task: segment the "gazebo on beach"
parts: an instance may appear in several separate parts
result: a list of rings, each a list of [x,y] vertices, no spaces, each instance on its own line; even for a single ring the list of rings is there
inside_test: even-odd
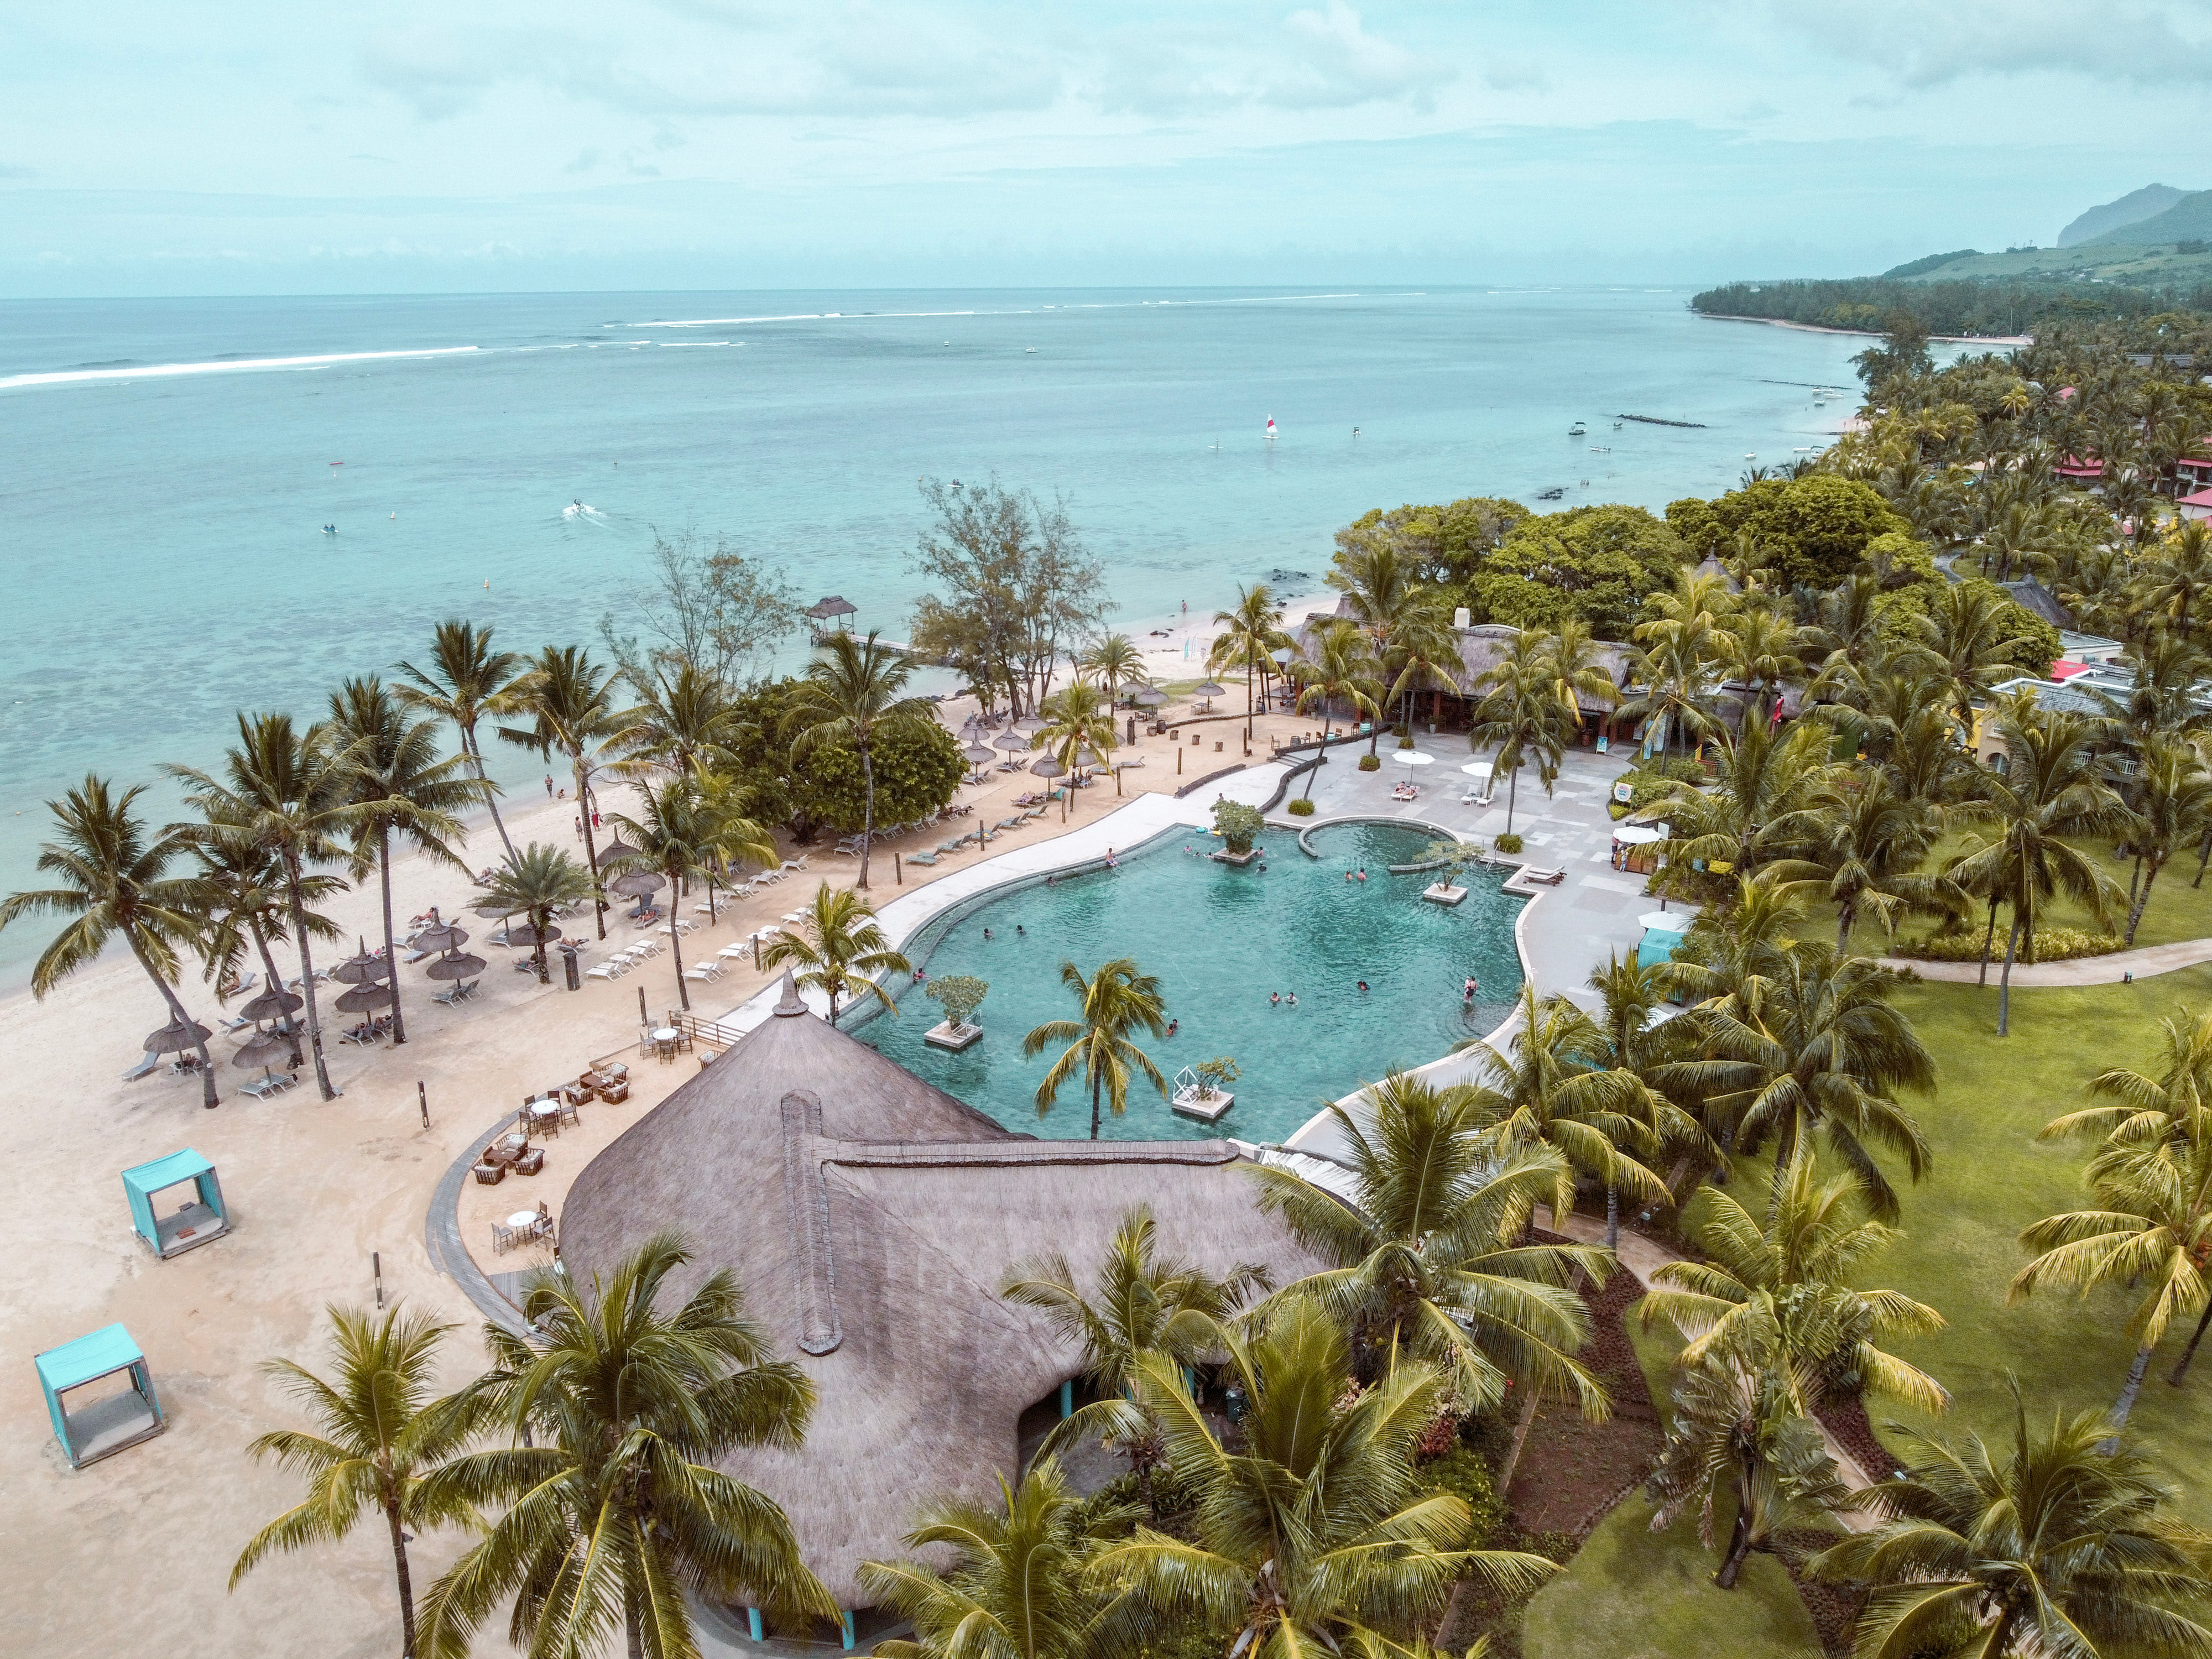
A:
[[[846,626],[845,619],[857,614],[857,607],[840,595],[826,596],[803,613],[817,625],[819,632],[834,621],[841,630]]]
[[[116,1323],[36,1356],[35,1364],[55,1434],[73,1467],[80,1468],[161,1432],[167,1425],[144,1357],[123,1324]],[[64,1407],[63,1394],[120,1376],[128,1378],[125,1386],[73,1408]]]
[[[166,1259],[222,1237],[229,1229],[227,1209],[212,1163],[189,1148],[125,1170],[122,1176],[137,1232],[159,1258]],[[193,1188],[191,1198],[167,1215],[156,1214],[155,1196],[189,1182]]]
[[[684,1232],[696,1259],[667,1293],[678,1297],[722,1267],[739,1274],[750,1312],[812,1380],[818,1398],[804,1449],[753,1448],[732,1455],[726,1468],[784,1507],[807,1563],[837,1599],[848,1650],[877,1633],[857,1578],[860,1562],[906,1556],[901,1539],[923,1502],[951,1491],[983,1499],[1018,1469],[1021,1424],[1068,1412],[1082,1355],[1059,1340],[1041,1314],[996,1294],[1009,1267],[1044,1250],[1062,1254],[1086,1284],[1120,1220],[1139,1203],[1154,1209],[1162,1249],[1222,1272],[1242,1261],[1264,1265],[1280,1285],[1322,1267],[1256,1206],[1239,1148],[1224,1139],[1058,1141],[1012,1133],[809,1012],[787,979],[775,1013],[635,1123],[579,1174],[562,1215],[563,1262],[583,1283],[663,1229]]]

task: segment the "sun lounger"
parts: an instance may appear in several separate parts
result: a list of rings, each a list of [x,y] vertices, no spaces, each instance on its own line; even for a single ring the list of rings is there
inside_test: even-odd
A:
[[[584,969],[584,978],[610,981],[621,977],[629,966],[625,959],[614,958]]]
[[[123,1081],[136,1081],[149,1075],[161,1066],[163,1061],[159,1054],[146,1054],[137,1065],[123,1074]]]
[[[935,850],[938,854],[946,854],[958,851],[966,845],[968,837],[965,836],[939,843]]]
[[[1002,830],[1018,828],[1028,822],[1028,814],[1018,814],[999,821],[995,827]]]
[[[941,854],[936,852],[907,854],[903,858],[903,862],[909,865],[921,865],[926,866],[933,866],[939,861]]]
[[[804,872],[807,867],[807,855],[803,854],[797,859],[783,860],[781,867],[785,872]]]
[[[716,952],[720,958],[727,961],[743,960],[749,953],[743,945],[730,945],[723,947]]]

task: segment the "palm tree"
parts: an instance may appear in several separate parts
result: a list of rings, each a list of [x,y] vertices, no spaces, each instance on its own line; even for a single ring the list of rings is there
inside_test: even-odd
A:
[[[1016,1264],[1000,1284],[999,1295],[1009,1301],[1041,1310],[1058,1341],[1083,1351],[1084,1373],[1097,1398],[1062,1419],[1044,1452],[1097,1431],[1123,1447],[1149,1510],[1153,1504],[1152,1476],[1162,1456],[1158,1425],[1129,1400],[1132,1366],[1139,1353],[1158,1352],[1194,1367],[1219,1348],[1219,1328],[1254,1290],[1266,1288],[1269,1279],[1264,1267],[1242,1263],[1218,1279],[1193,1261],[1159,1255],[1154,1213],[1140,1204],[1124,1213],[1094,1277],[1095,1292],[1087,1298],[1064,1255],[1054,1251]]]
[[[1571,702],[1563,708],[1559,689],[1562,680],[1550,635],[1529,629],[1519,631],[1498,660],[1474,677],[1474,687],[1481,695],[1474,709],[1469,745],[1477,751],[1496,744],[1493,769],[1504,769],[1509,775],[1509,809],[1505,832],[1510,834],[1517,800],[1517,773],[1528,757],[1535,758],[1547,796],[1557,777],[1567,734],[1579,720],[1578,707]]]
[[[259,1530],[243,1549],[230,1575],[231,1589],[271,1553],[289,1553],[343,1540],[366,1515],[379,1513],[387,1525],[398,1592],[405,1659],[417,1652],[415,1601],[407,1546],[415,1530],[476,1522],[474,1506],[450,1488],[428,1487],[429,1476],[462,1454],[482,1425],[483,1412],[467,1397],[434,1398],[438,1346],[451,1327],[404,1310],[396,1303],[378,1319],[363,1310],[329,1306],[335,1376],[329,1381],[287,1359],[271,1360],[264,1369],[303,1403],[321,1431],[276,1431],[257,1437],[246,1449],[257,1460],[270,1459],[308,1480],[305,1500]]]
[[[331,727],[342,750],[354,802],[363,811],[354,833],[356,871],[373,861],[379,872],[386,960],[393,966],[390,984],[394,1047],[406,1042],[397,969],[390,871],[392,836],[396,830],[431,860],[465,871],[466,866],[447,842],[463,832],[457,812],[489,797],[487,787],[473,777],[457,775],[467,766],[466,754],[437,759],[433,720],[411,720],[377,678],[349,678],[331,697]]]
[[[1588,1050],[1592,1062],[1616,1074],[1622,1090],[1614,1109],[1652,1132],[1657,1147],[1684,1148],[1711,1157],[1717,1152],[1698,1121],[1669,1097],[1661,1082],[1665,1068],[1685,1058],[1694,1046],[1697,1022],[1663,1019],[1661,1005],[1679,982],[1671,963],[1644,965],[1634,953],[1624,958],[1616,954],[1592,971],[1587,984],[1599,997],[1599,1010],[1591,1021],[1596,1037]],[[1607,1182],[1607,1249],[1618,1248],[1620,1184],[1616,1179]]]
[[[2143,1146],[2109,1142],[2093,1157],[2085,1174],[2098,1202],[2095,1209],[2047,1217],[2021,1232],[2021,1245],[2039,1254],[2008,1288],[2008,1300],[2021,1300],[2046,1283],[2079,1290],[2085,1299],[2097,1287],[2118,1285],[2139,1296],[2127,1327],[2138,1345],[2112,1417],[2116,1429],[2125,1425],[2155,1347],[2173,1317],[2201,1309],[2212,1319],[2212,1288],[2202,1269],[2212,1255],[2212,1123],[2197,1116],[2178,1126],[2182,1132]],[[2202,1322],[2173,1375],[2176,1385],[2185,1375],[2203,1329]]]
[[[1571,614],[1561,619],[1551,638],[1548,665],[1553,673],[1552,691],[1571,729],[1578,732],[1583,705],[1586,702],[1608,712],[1620,699],[1620,690],[1601,660],[1601,647],[1585,619]]]
[[[1264,692],[1267,676],[1273,665],[1273,653],[1291,642],[1283,628],[1283,611],[1266,582],[1240,586],[1231,608],[1215,612],[1212,621],[1224,631],[1215,636],[1206,663],[1209,672],[1243,669],[1248,683],[1248,740],[1252,737],[1254,713],[1254,675],[1258,673],[1261,691]]]
[[[1589,1309],[1573,1287],[1577,1271],[1602,1280],[1611,1262],[1608,1253],[1587,1246],[1524,1243],[1534,1206],[1554,1194],[1565,1160],[1548,1144],[1525,1145],[1500,1158],[1485,1134],[1483,1107],[1474,1090],[1462,1085],[1440,1089],[1418,1076],[1395,1073],[1365,1091],[1366,1108],[1357,1118],[1337,1104],[1328,1108],[1349,1147],[1357,1208],[1349,1207],[1291,1172],[1256,1165],[1250,1171],[1262,1210],[1279,1215],[1296,1239],[1330,1266],[1281,1294],[1317,1298],[1349,1331],[1359,1374],[1372,1378],[1401,1353],[1443,1368],[1457,1402],[1468,1411],[1493,1408],[1514,1383],[1547,1397],[1577,1400],[1586,1415],[1600,1419],[1610,1410],[1603,1388],[1575,1357],[1590,1334]]]
[[[1033,1058],[1055,1042],[1067,1044],[1039,1084],[1035,1098],[1040,1119],[1049,1111],[1063,1083],[1080,1067],[1089,1083],[1091,1092],[1091,1139],[1100,1139],[1102,1094],[1117,1118],[1125,1111],[1132,1067],[1140,1070],[1166,1098],[1167,1082],[1150,1056],[1129,1038],[1139,1026],[1158,1039],[1165,1036],[1166,1015],[1158,979],[1142,973],[1134,961],[1125,957],[1107,962],[1086,978],[1072,961],[1063,961],[1060,979],[1079,1001],[1079,1018],[1048,1021],[1032,1029],[1024,1040],[1024,1054]]]
[[[31,982],[35,1000],[42,1000],[68,975],[95,962],[108,943],[119,937],[153,981],[175,1026],[182,1031],[194,1028],[176,993],[181,952],[201,939],[205,915],[221,898],[204,877],[169,875],[170,867],[192,848],[191,833],[173,825],[149,842],[144,822],[131,809],[144,787],[134,787],[115,797],[106,780],[88,773],[82,785],[46,804],[59,828],[57,840],[41,843],[36,867],[60,884],[15,892],[0,902],[0,929],[27,915],[47,915],[70,919],[34,965]],[[205,1108],[220,1103],[204,1036],[193,1044],[199,1060]]]
[[[1663,1530],[1694,1502],[1698,1510],[1700,1541],[1711,1549],[1717,1498],[1724,1486],[1735,1501],[1732,1531],[1713,1582],[1724,1590],[1735,1589],[1743,1564],[1754,1551],[1772,1551],[1781,1533],[1819,1525],[1850,1498],[1808,1405],[1819,1382],[1807,1365],[1784,1361],[1770,1332],[1753,1326],[1736,1334],[1731,1344],[1675,1370],[1668,1437],[1645,1486],[1656,1507],[1651,1528]]]
[[[238,715],[240,744],[227,751],[222,781],[197,769],[173,765],[163,769],[186,786],[185,800],[204,821],[186,831],[195,842],[233,837],[275,856],[280,862],[301,970],[310,1042],[319,1086],[325,1101],[337,1097],[326,1067],[307,916],[308,866],[343,861],[366,812],[352,800],[345,754],[325,726],[298,732],[288,714],[251,717]]]
[[[1923,625],[1918,630],[1938,677],[1945,683],[1952,706],[1962,726],[1972,727],[1975,704],[1992,686],[2021,673],[2010,654],[2027,637],[2017,631],[2020,610],[2004,592],[1983,583],[1963,582],[1937,590],[1930,599]]]
[[[1929,1374],[1874,1346],[1874,1336],[1929,1334],[1944,1327],[1936,1311],[1894,1291],[1860,1291],[1850,1282],[1857,1267],[1901,1235],[1867,1216],[1863,1194],[1854,1178],[1820,1181],[1811,1152],[1802,1146],[1786,1171],[1773,1211],[1761,1220],[1720,1188],[1705,1188],[1695,1200],[1688,1230],[1703,1260],[1670,1261],[1652,1273],[1652,1290],[1639,1306],[1645,1329],[1663,1318],[1686,1340],[1680,1364],[1700,1365],[1711,1353],[1737,1346],[1738,1332],[1751,1322],[1771,1322],[1786,1359],[1809,1364],[1829,1384],[1895,1399],[1923,1413],[1940,1412],[1948,1401],[1947,1393]]]
[[[1076,665],[1079,673],[1090,675],[1098,687],[1107,692],[1109,708],[1125,686],[1146,684],[1142,652],[1126,634],[1108,631],[1078,657]]]
[[[1697,1010],[1708,1058],[1666,1068],[1669,1079],[1709,1096],[1711,1110],[1733,1121],[1744,1152],[1754,1154],[1770,1134],[1775,1145],[1775,1191],[1778,1198],[1800,1144],[1816,1133],[1861,1185],[1875,1218],[1894,1223],[1899,1212],[1896,1194],[1874,1158],[1875,1145],[1904,1156],[1912,1181],[1923,1178],[1933,1157],[1925,1133],[1893,1095],[1904,1090],[1932,1091],[1936,1079],[1935,1060],[1906,1017],[1887,1001],[1900,975],[1868,958],[1839,956],[1823,943],[1801,942],[1772,957],[1753,1006],[1737,998],[1707,1001]]]
[[[884,972],[910,973],[913,964],[903,956],[891,949],[870,904],[855,890],[832,889],[823,881],[812,896],[800,935],[785,930],[763,951],[762,965],[772,969],[794,963],[802,969],[794,981],[799,989],[822,988],[829,997],[829,1020],[835,1025],[841,998],[872,996],[886,1012],[896,1016],[896,1006],[871,975]]]
[[[795,732],[792,751],[796,758],[824,744],[849,744],[859,754],[863,774],[864,815],[858,888],[866,890],[874,804],[873,745],[878,738],[899,736],[937,723],[932,702],[904,693],[915,665],[907,657],[878,643],[878,635],[872,629],[862,642],[842,632],[827,635],[797,687],[787,724]]]
[[[1455,687],[1457,675],[1465,670],[1457,634],[1449,625],[1449,616],[1439,600],[1431,598],[1407,605],[1394,621],[1376,658],[1390,683],[1382,701],[1385,708],[1395,705],[1398,711],[1396,723],[1401,730],[1411,732],[1413,696],[1420,690],[1441,690]],[[1376,752],[1380,730],[1370,735],[1370,754]]]
[[[1478,1105],[1488,1124],[1486,1139],[1506,1153],[1540,1142],[1557,1149],[1562,1159],[1549,1201],[1556,1217],[1572,1208],[1575,1172],[1604,1183],[1610,1195],[1624,1188],[1640,1201],[1667,1198],[1665,1181],[1642,1162],[1659,1147],[1659,1104],[1649,1087],[1637,1075],[1606,1066],[1606,1039],[1593,1019],[1562,994],[1539,1001],[1533,983],[1523,981],[1514,1028],[1504,1054],[1479,1040],[1464,1046],[1478,1050]]]
[[[755,790],[739,776],[695,768],[688,781],[693,795],[692,808],[699,821],[700,842],[708,858],[705,873],[711,922],[714,919],[714,886],[718,876],[726,880],[732,864],[746,860],[764,868],[777,865],[781,856],[770,830],[753,816]]]
[[[2114,1146],[2149,1145],[2198,1133],[2212,1111],[2212,1010],[2191,1016],[2185,1007],[2160,1023],[2164,1068],[2157,1078],[2130,1067],[2112,1067],[2091,1079],[2087,1092],[2117,1103],[2094,1106],[2061,1115],[2045,1126],[2037,1139],[2048,1141],[2097,1133]]]
[[[2093,724],[2077,715],[2039,711],[2025,689],[1996,710],[1996,731],[2008,757],[2007,767],[1984,779],[1984,799],[1957,809],[1961,816],[1996,824],[1993,836],[1968,835],[1966,851],[1952,860],[1946,871],[1964,890],[1987,898],[1992,939],[1998,902],[2009,902],[2012,919],[2000,988],[1998,1035],[2008,1035],[2009,975],[2024,939],[2032,951],[2035,927],[2050,899],[2060,891],[2087,905],[2100,925],[2108,927],[2118,887],[2089,858],[2063,838],[2100,833],[2120,827],[2125,809],[2103,779]]]
[[[1778,734],[1771,725],[1759,720],[1738,733],[1720,732],[1716,779],[1710,791],[1679,781],[1646,811],[1664,815],[1672,830],[1671,860],[1723,861],[1742,879],[1754,875],[1761,860],[1789,854],[1809,840],[1837,803],[1838,786],[1848,768],[1830,759],[1834,739],[1832,729],[1821,722],[1803,721]]]
[[[242,836],[215,834],[195,842],[200,876],[209,889],[204,928],[197,942],[207,976],[219,987],[234,981],[249,950],[258,957],[270,990],[281,989],[283,982],[270,942],[282,937],[289,920],[282,861],[268,849]],[[303,900],[310,906],[345,890],[345,881],[332,875],[309,874],[302,879]],[[342,941],[343,931],[327,916],[310,908],[304,917],[308,933],[325,941]],[[303,1063],[295,1022],[283,1022],[291,1042],[290,1064],[295,1068]]]
[[[1301,714],[1318,708],[1323,713],[1322,757],[1308,773],[1304,798],[1310,799],[1315,777],[1325,757],[1334,705],[1343,702],[1354,720],[1363,712],[1379,719],[1382,688],[1375,677],[1376,665],[1364,636],[1357,626],[1347,620],[1331,618],[1310,623],[1304,653],[1286,663],[1284,672],[1301,687],[1296,706]]]
[[[1631,630],[1638,645],[1630,656],[1629,680],[1643,690],[1620,706],[1621,715],[1646,720],[1645,744],[1668,753],[1677,729],[1692,737],[1717,729],[1719,722],[1714,712],[1727,623],[1735,605],[1721,577],[1686,569],[1679,574],[1674,591],[1653,594],[1646,604],[1652,614]]]
[[[625,676],[639,700],[623,738],[625,757],[605,769],[619,776],[681,775],[720,762],[738,734],[738,714],[724,681],[688,660],[678,663],[672,680],[665,666],[626,669]]]
[[[715,839],[716,827],[702,811],[696,789],[688,777],[680,776],[655,789],[650,782],[640,782],[641,817],[613,814],[612,823],[635,837],[636,851],[610,857],[603,869],[603,876],[648,871],[659,875],[670,884],[672,915],[676,900],[691,877],[706,877],[719,850]],[[681,955],[681,932],[669,929],[672,963],[681,1005],[687,1012],[690,1006]]]
[[[879,1659],[1089,1659],[1110,1644],[1102,1638],[1114,1596],[1089,1573],[1090,1558],[1103,1536],[1091,1507],[1078,1498],[1054,1458],[1042,1455],[1012,1486],[1000,1475],[998,1503],[988,1504],[951,1495],[927,1504],[903,1540],[910,1549],[932,1551],[933,1561],[862,1562],[858,1581],[876,1605],[890,1607],[914,1624],[914,1638],[880,1641],[873,1650]]]
[[[1899,794],[1887,769],[1860,769],[1828,811],[1806,814],[1801,821],[1800,859],[1825,878],[1825,896],[1837,908],[1838,954],[1848,952],[1852,933],[1863,915],[1871,913],[1892,938],[1902,916],[1911,913],[1955,915],[1966,910],[1966,897],[1950,878],[1919,872],[1935,839],[1938,820],[1929,803]]]
[[[477,727],[483,715],[512,713],[511,688],[520,659],[516,653],[492,649],[492,629],[453,618],[437,624],[428,671],[403,661],[395,665],[404,679],[392,690],[401,702],[451,722],[459,732],[463,750],[483,792],[502,843],[510,857],[514,852],[496,805],[497,787],[488,779]]]
[[[1311,1298],[1291,1298],[1278,1306],[1259,1334],[1224,1334],[1230,1368],[1249,1401],[1237,1452],[1224,1448],[1167,1356],[1144,1355],[1134,1366],[1138,1401],[1158,1414],[1174,1473],[1200,1494],[1190,1542],[1140,1527],[1132,1540],[1102,1550],[1093,1563],[1099,1580],[1124,1585],[1135,1603],[1164,1625],[1217,1638],[1219,1650],[1257,1659],[1290,1659],[1317,1651],[1419,1659],[1431,1650],[1403,1633],[1434,1617],[1455,1579],[1468,1575],[1491,1594],[1520,1595],[1558,1570],[1528,1553],[1462,1549],[1471,1520],[1465,1501],[1446,1492],[1418,1491],[1413,1450],[1445,1403],[1445,1381],[1436,1367],[1402,1359],[1369,1388],[1353,1394],[1345,1334]]]
[[[1905,1475],[1869,1489],[1887,1521],[1830,1547],[1808,1565],[1817,1577],[1875,1586],[1860,1620],[1859,1652],[1885,1659],[1913,1653],[1972,1654],[1990,1659],[2026,1659],[2027,1656],[2212,1655],[2212,1632],[2188,1613],[2208,1593],[2203,1536],[2166,1514],[2175,1492],[2130,1446],[2112,1447],[2101,1413],[2053,1413],[2046,1431],[2033,1432],[2014,1380],[2012,1446],[2004,1453],[1969,1432],[1961,1449],[1919,1433],[1908,1434],[1920,1450]]]
[[[1800,655],[1804,632],[1794,623],[1762,605],[1746,605],[1732,617],[1718,641],[1718,659],[1730,675],[1757,697],[1759,720],[1765,722],[1788,684],[1804,678]],[[1753,714],[1753,696],[1745,696],[1738,729],[1748,726]]]
[[[557,748],[571,763],[588,870],[597,872],[591,779],[612,752],[629,743],[635,730],[634,715],[615,706],[616,678],[593,663],[583,647],[548,646],[511,688],[508,708],[532,721],[528,726],[498,727],[500,738],[547,757]],[[598,938],[605,939],[606,902],[594,876],[594,906]]]
[[[2212,591],[2212,532],[2202,520],[2182,523],[2172,535],[2162,540],[2145,565],[2137,595],[2138,605],[2146,611],[2164,618],[2179,637],[2189,638],[2202,622],[2192,617]]]
[[[549,982],[545,944],[554,910],[590,900],[598,890],[591,874],[577,864],[565,849],[532,842],[520,853],[513,854],[483,882],[479,908],[494,905],[505,908],[507,914],[527,914],[535,939],[534,961],[540,984]]]
[[[2131,879],[2124,941],[2131,948],[2158,874],[2178,853],[2201,840],[2212,841],[2212,779],[2196,745],[2175,738],[2159,736],[2144,740],[2141,769],[2132,781],[2132,809],[2125,827],[2125,836],[2135,849],[2136,873]]]
[[[1032,743],[1043,748],[1070,773],[1080,766],[1100,765],[1119,742],[1112,708],[1097,689],[1079,680],[1041,700],[1036,709],[1046,723],[1033,734]],[[1073,798],[1071,789],[1063,800]]]
[[[428,1480],[433,1498],[508,1508],[433,1586],[423,1607],[423,1648],[429,1659],[462,1659],[475,1632],[498,1604],[513,1598],[512,1637],[536,1654],[594,1652],[618,1624],[631,1659],[697,1651],[687,1590],[718,1601],[748,1599],[784,1615],[836,1619],[830,1595],[804,1565],[787,1516],[769,1498],[715,1466],[747,1446],[799,1447],[813,1406],[814,1388],[797,1364],[775,1358],[765,1328],[747,1315],[733,1274],[717,1270],[672,1310],[659,1304],[693,1257],[678,1237],[661,1233],[586,1286],[563,1273],[539,1272],[526,1283],[522,1309],[531,1335],[485,1327],[495,1368],[469,1391],[489,1419],[501,1419],[528,1443],[461,1457]]]

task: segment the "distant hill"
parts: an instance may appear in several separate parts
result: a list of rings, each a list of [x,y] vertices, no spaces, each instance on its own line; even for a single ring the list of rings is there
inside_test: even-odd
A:
[[[1881,274],[1886,280],[1901,280],[1922,276],[1959,261],[1978,257],[1978,250],[1964,249],[1928,256],[1899,265]]]
[[[2161,214],[2184,199],[2190,192],[2155,183],[2136,191],[2112,202],[2093,208],[2080,215],[2060,233],[2056,244],[2060,248],[2069,247],[2094,240],[2113,240],[2107,233],[2126,227],[2132,227]]]
[[[2093,245],[2122,245],[2151,246],[2185,240],[2202,241],[2212,237],[2212,191],[2202,191],[2181,197],[2177,202],[2154,216],[2105,232],[2091,239]]]

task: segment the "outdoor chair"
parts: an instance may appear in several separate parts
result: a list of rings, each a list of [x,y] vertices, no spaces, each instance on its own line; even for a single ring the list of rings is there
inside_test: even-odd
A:
[[[543,1170],[546,1152],[540,1147],[534,1147],[517,1158],[514,1167],[515,1174],[523,1176],[534,1176]]]
[[[741,961],[749,954],[744,945],[730,945],[720,948],[716,953],[718,959],[725,961]]]
[[[136,1081],[150,1074],[162,1064],[161,1056],[155,1054],[144,1055],[138,1064],[123,1074],[123,1081]]]
[[[622,976],[627,967],[627,959],[617,957],[585,969],[583,977],[611,981]]]
[[[999,821],[995,827],[1002,830],[1018,828],[1028,821],[1027,814],[1018,814]]]
[[[909,854],[903,855],[903,862],[909,865],[919,865],[926,866],[934,866],[939,860],[941,854],[935,852]]]
[[[495,1186],[504,1180],[507,1172],[506,1165],[480,1162],[472,1166],[472,1173],[477,1183],[488,1186]]]
[[[959,851],[966,843],[968,837],[963,836],[939,843],[935,850],[939,854],[946,854]]]
[[[802,872],[807,869],[808,864],[808,855],[802,854],[795,860],[784,860],[781,866],[786,872]]]

